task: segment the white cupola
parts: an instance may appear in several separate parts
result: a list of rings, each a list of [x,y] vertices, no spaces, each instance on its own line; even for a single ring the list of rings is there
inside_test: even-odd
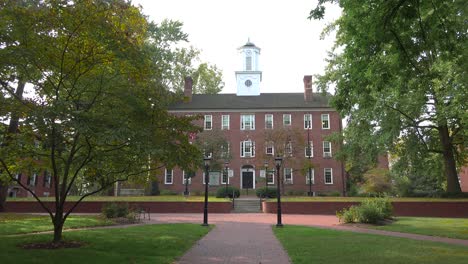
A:
[[[259,61],[260,49],[252,43],[249,38],[246,44],[239,48],[242,60],[242,70],[235,72],[236,76],[237,86],[237,96],[251,96],[260,95],[260,84],[262,76],[262,73],[259,69]]]

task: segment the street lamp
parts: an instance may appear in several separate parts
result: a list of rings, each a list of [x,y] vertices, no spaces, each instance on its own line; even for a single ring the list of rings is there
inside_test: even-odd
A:
[[[276,155],[275,162],[277,173],[277,183],[278,181],[277,188],[277,222],[276,227],[283,227],[282,221],[281,204],[281,199],[280,194],[281,196],[280,187],[281,183],[280,170],[282,162],[282,157]]]
[[[205,156],[204,159],[205,178],[205,190],[204,209],[204,215],[203,222],[202,226],[208,226],[208,193],[209,175],[209,171],[211,158],[207,156]]]
[[[309,191],[308,196],[312,196],[312,183],[311,166],[311,161],[312,151],[310,141],[310,129],[308,129],[307,132],[307,140],[308,144],[307,148],[308,152],[307,153],[309,161],[308,168],[309,186]]]
[[[229,197],[228,193],[229,177],[228,172],[229,166],[228,168],[229,162],[227,161],[224,162],[225,175],[226,177],[225,182],[226,186],[226,190],[225,192],[228,197]]]
[[[269,181],[268,174],[268,162],[266,159],[264,162],[265,174],[266,184],[266,188],[265,197],[266,195],[269,199],[268,195],[269,197],[268,192],[268,179]]]

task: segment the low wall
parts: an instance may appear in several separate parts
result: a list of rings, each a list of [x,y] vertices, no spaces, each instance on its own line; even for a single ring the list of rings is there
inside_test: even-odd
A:
[[[198,213],[203,212],[204,204],[203,202],[128,202],[130,208],[142,207],[149,209],[150,213]],[[45,211],[38,202],[32,201],[10,201],[6,203],[6,212],[29,213],[43,213]],[[93,201],[91,202],[82,202],[75,208],[74,212],[79,213],[100,213],[103,205],[110,202],[98,201]],[[212,202],[208,204],[208,211],[211,213],[230,213],[232,206],[232,202]],[[44,202],[45,206],[53,210],[54,211],[55,202]],[[73,206],[74,202],[65,202],[65,210],[69,210]],[[123,202],[115,202],[118,203],[125,203]]]
[[[394,214],[396,216],[410,216],[433,217],[443,217],[464,218],[468,218],[468,202],[392,202]],[[282,208],[282,213],[287,214],[310,214],[335,215],[337,211],[347,208],[353,205],[359,204],[359,202],[282,202],[281,206]],[[277,213],[277,202],[263,202],[262,208],[264,213]]]

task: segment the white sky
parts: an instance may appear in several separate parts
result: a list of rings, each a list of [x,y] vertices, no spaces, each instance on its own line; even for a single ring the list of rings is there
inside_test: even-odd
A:
[[[237,48],[246,43],[248,38],[261,49],[260,62],[260,69],[263,73],[261,88],[261,93],[280,92],[303,92],[303,76],[323,73],[326,64],[325,59],[333,44],[334,36],[329,36],[320,41],[320,34],[325,25],[339,17],[340,11],[337,6],[328,6],[325,19],[320,21],[307,19],[309,13],[316,5],[317,0],[240,0],[232,1],[210,0],[134,0],[133,3],[142,5],[144,14],[154,21],[159,22],[166,18],[183,22],[183,31],[189,35],[190,44],[201,51],[200,59],[216,66],[222,71],[225,84],[224,93],[236,93],[235,70],[241,70],[240,63],[241,59]]]

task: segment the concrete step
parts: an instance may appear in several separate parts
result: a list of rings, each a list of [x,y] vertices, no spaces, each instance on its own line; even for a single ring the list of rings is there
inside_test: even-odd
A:
[[[259,199],[247,199],[243,198],[245,199],[236,199],[234,203],[234,208],[233,212],[238,213],[256,213],[261,212],[260,202]]]

